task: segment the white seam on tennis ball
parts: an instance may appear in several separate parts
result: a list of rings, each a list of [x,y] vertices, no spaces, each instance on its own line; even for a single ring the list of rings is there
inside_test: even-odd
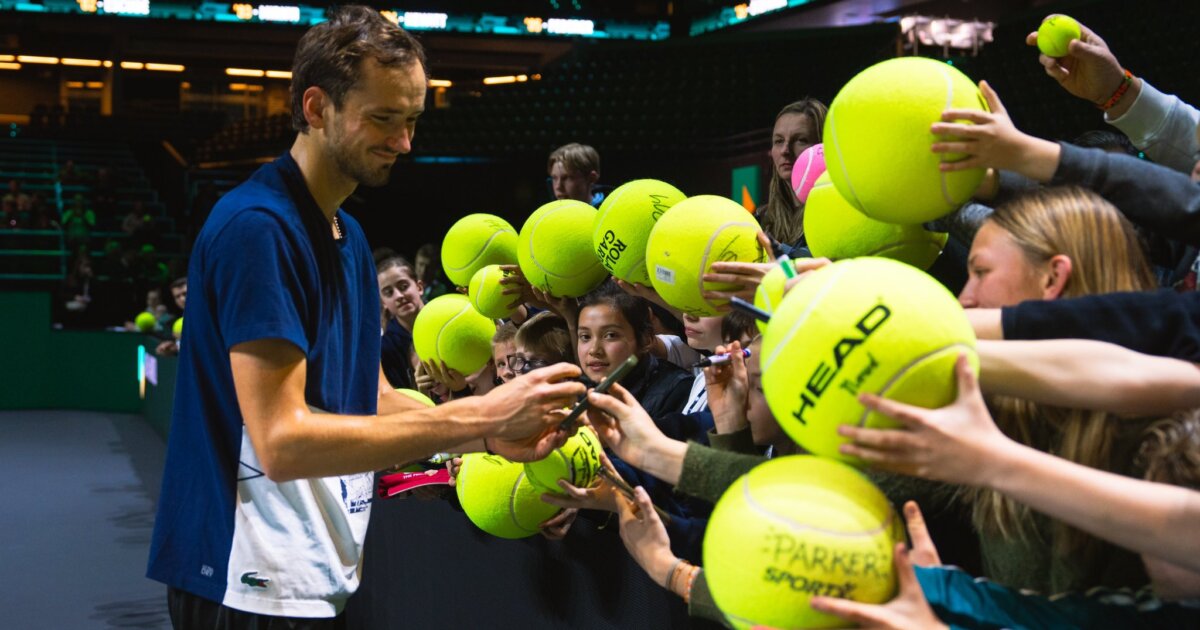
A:
[[[536,231],[540,224],[562,208],[557,208],[538,219],[531,228],[529,243],[529,255],[531,260],[547,277],[547,285],[549,286],[549,278],[552,277],[559,279],[572,279],[583,275],[591,271],[591,266],[588,267],[578,273],[571,275],[564,275],[548,271],[537,259],[535,254],[534,241],[536,237]],[[594,257],[593,264],[603,267],[598,258]],[[593,249],[589,243],[589,250]]]
[[[809,173],[812,168],[816,158],[810,158],[805,166],[805,167],[800,179],[801,185],[807,180]],[[794,194],[798,194],[799,189],[793,185],[792,189]]]
[[[488,247],[499,235],[508,232],[505,230],[496,230],[485,242],[473,258],[466,264],[460,267],[448,267],[448,269],[455,272],[469,268],[473,264],[486,252]]]
[[[628,192],[628,189],[624,189],[616,192],[616,194],[608,196],[601,205],[608,207],[598,210],[599,214],[597,218],[597,222],[602,223],[607,217],[607,216],[620,198]]]
[[[773,512],[755,500],[750,490],[748,478],[742,477],[742,492],[747,505],[764,516],[778,521],[795,529],[805,530],[842,538],[857,538],[871,536],[887,531],[892,521],[895,517],[894,511],[889,508],[887,517],[877,526],[872,529],[856,532],[842,532],[825,529],[816,526],[799,523],[785,516]]]
[[[890,388],[912,368],[930,357],[940,353],[950,348],[959,347],[971,350],[973,354],[976,349],[968,344],[957,342],[934,349],[915,358],[902,367],[889,378],[875,395],[885,397]],[[865,427],[867,419],[873,411],[865,406],[857,424],[860,427]]]
[[[697,276],[698,286],[701,300],[707,305],[712,308],[718,308],[711,301],[703,297],[704,290],[704,281],[702,277],[708,268],[708,260],[713,244],[723,231],[731,227],[757,227],[750,223],[742,221],[735,221],[722,224],[716,228],[706,245],[702,255],[700,268],[701,272]]]
[[[953,103],[954,91],[953,81],[948,68],[942,68],[943,77],[946,83],[946,103],[943,111],[950,109]],[[955,206],[959,204],[952,199],[948,189],[947,172],[943,171],[939,167],[939,177],[942,195],[944,200],[948,205]],[[938,155],[939,163],[946,163],[945,154],[939,153]]]
[[[834,161],[840,170],[853,198],[851,205],[861,209],[863,204],[859,198],[847,171],[844,164],[844,159],[841,153],[838,138],[836,121],[834,118],[834,111],[831,107],[828,113],[829,125],[832,135],[833,145],[836,156]],[[828,170],[828,159],[827,161],[827,172]]]
[[[515,508],[516,508],[515,502],[518,494],[518,490],[521,483],[525,477],[525,473],[521,472],[517,477],[509,496],[508,509],[511,523],[518,529],[525,532],[534,533],[538,530],[528,530],[523,526],[517,516]]]
[[[917,245],[928,245],[934,242],[927,239],[909,238],[891,242],[861,255],[862,256],[876,256],[881,253],[900,246]],[[938,254],[941,254],[942,248],[938,247]],[[930,234],[934,233],[925,231]]]
[[[761,368],[765,372],[771,367],[778,356],[794,337],[798,328],[802,325],[827,294],[831,291],[839,277],[845,273],[847,267],[843,264],[840,269],[834,269],[833,274],[822,289],[814,296],[805,309],[792,325],[784,337],[776,346],[771,355],[765,358]]]
[[[466,306],[457,313],[445,321],[439,328],[435,345],[435,351],[437,355],[437,359],[441,362],[446,362],[440,345],[443,332],[448,328],[451,323],[469,311],[473,309],[469,302]]]

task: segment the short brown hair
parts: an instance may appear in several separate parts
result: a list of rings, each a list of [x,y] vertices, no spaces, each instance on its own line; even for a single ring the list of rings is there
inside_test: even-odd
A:
[[[504,322],[498,326],[492,340],[493,347],[500,344],[513,342],[517,334],[518,329],[512,322]]]
[[[317,86],[327,93],[336,108],[340,108],[344,102],[346,94],[355,87],[361,71],[360,64],[365,59],[373,59],[381,65],[389,67],[401,67],[416,63],[425,68],[425,54],[422,46],[412,35],[389,21],[373,8],[360,5],[349,5],[333,11],[328,20],[309,29],[299,41],[294,58],[290,91],[292,110],[292,123],[295,130],[305,134],[309,127],[303,111],[303,95],[309,87]]]
[[[600,158],[598,152],[593,147],[577,143],[570,143],[556,149],[550,154],[547,165],[547,172],[553,169],[555,164],[561,163],[567,171],[585,175],[593,171],[599,173],[600,167]]]
[[[574,363],[573,345],[568,324],[562,317],[549,311],[545,311],[534,316],[520,326],[515,337],[515,344],[524,348],[529,352],[551,363],[565,362]]]

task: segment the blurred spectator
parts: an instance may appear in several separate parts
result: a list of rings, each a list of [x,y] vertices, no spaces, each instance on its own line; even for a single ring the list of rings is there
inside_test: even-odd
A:
[[[57,219],[57,214],[46,201],[41,191],[33,193],[29,222],[29,228],[37,230],[44,230],[59,229],[60,226]]]
[[[177,309],[178,316],[171,319],[169,326],[163,326],[172,330],[176,320],[182,319],[185,308],[187,293],[187,276],[178,278],[172,282],[169,288],[172,298]],[[179,348],[178,340],[173,338],[161,342],[156,348],[156,354],[163,356],[173,356],[178,354]]]
[[[92,280],[94,275],[90,257],[85,254],[76,257],[72,262],[70,269],[60,289],[60,302],[65,310],[62,320],[64,324],[81,325],[88,322],[91,314],[89,310],[92,300]]]
[[[76,170],[75,164],[73,160],[67,160],[60,171],[59,170],[58,180],[61,184],[68,185],[77,184],[81,183],[82,179],[80,175]]]
[[[18,222],[18,214],[15,200],[6,195],[3,199],[0,199],[0,225],[5,229],[16,229],[19,227]]]
[[[94,212],[86,206],[86,200],[82,194],[76,194],[73,200],[73,205],[63,213],[61,222],[68,251],[75,252],[81,245],[86,246],[90,238],[91,232],[96,226],[96,217]]]
[[[117,215],[118,197],[118,185],[117,178],[110,166],[99,167],[96,173],[96,177],[93,187],[94,205],[99,214],[109,220]]]
[[[438,246],[433,243],[426,243],[417,250],[414,264],[417,277],[424,287],[422,298],[423,302],[427,303],[434,298],[449,292],[451,287],[441,278],[441,265]]]

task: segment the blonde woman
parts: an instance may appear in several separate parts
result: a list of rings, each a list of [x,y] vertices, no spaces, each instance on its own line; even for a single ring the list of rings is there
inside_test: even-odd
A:
[[[1091,191],[1070,187],[1038,190],[999,207],[977,232],[968,261],[968,281],[959,298],[964,307],[999,308],[1030,299],[1050,300],[1092,294],[1153,289],[1155,283],[1133,227],[1115,207]],[[1099,586],[1140,586],[1146,581],[1137,558],[1072,527],[1035,515],[1025,506],[988,488],[965,489],[961,495],[971,507],[972,519],[979,532],[985,572],[992,579],[1009,585],[1049,593]],[[1011,397],[993,396],[989,401],[1001,430],[1014,440],[1089,467],[1124,474],[1137,474],[1131,464],[1147,422],[1121,419],[1102,412],[1042,405]]]

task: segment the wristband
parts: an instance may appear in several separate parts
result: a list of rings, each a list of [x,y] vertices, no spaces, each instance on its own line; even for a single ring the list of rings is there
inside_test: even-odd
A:
[[[1122,82],[1116,89],[1110,98],[1102,104],[1096,106],[1103,111],[1107,111],[1114,107],[1121,99],[1125,95],[1133,81],[1133,76],[1129,70],[1123,68],[1124,76]]]

